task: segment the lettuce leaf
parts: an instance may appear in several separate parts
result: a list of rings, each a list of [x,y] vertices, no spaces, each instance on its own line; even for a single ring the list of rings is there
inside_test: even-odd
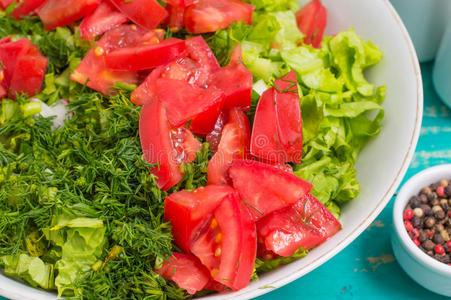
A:
[[[20,254],[16,255],[9,255],[1,257],[0,264],[4,266],[4,271],[6,275],[19,277],[25,280],[34,287],[40,287],[44,289],[52,289],[54,281],[53,277],[54,275],[53,269],[53,265],[44,262],[38,257],[33,257],[26,254]]]
[[[56,263],[54,267],[58,270],[58,274],[55,280],[55,285],[58,289],[59,296],[68,291],[77,296],[78,292],[75,283],[86,273],[87,273],[96,262],[102,253],[103,247],[105,243],[105,228],[102,220],[91,218],[77,217],[67,214],[60,214],[52,220],[52,228],[44,229],[43,231],[47,239],[60,249],[61,257]]]
[[[271,12],[278,11],[284,11],[288,10],[292,11],[296,11],[299,9],[299,5],[297,0],[280,0],[276,1],[272,0],[248,0],[250,1],[245,1],[255,6],[255,11]]]

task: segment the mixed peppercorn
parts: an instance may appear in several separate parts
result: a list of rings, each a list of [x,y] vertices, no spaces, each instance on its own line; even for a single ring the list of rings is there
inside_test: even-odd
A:
[[[434,183],[421,189],[420,194],[411,197],[403,213],[404,224],[406,229],[414,244],[427,254],[439,261],[446,264],[451,265],[451,180],[444,179],[437,183]]]

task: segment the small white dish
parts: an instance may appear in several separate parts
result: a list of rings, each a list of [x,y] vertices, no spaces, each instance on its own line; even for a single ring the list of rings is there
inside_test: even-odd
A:
[[[418,194],[422,188],[438,181],[451,178],[451,164],[446,164],[429,168],[417,174],[407,181],[399,192],[394,204],[393,215],[394,228],[392,236],[392,244],[395,256],[398,262],[405,271],[411,278],[424,287],[436,293],[451,297],[451,267],[434,259],[425,253],[415,245],[409,236],[404,226],[403,217],[403,211],[411,197]]]

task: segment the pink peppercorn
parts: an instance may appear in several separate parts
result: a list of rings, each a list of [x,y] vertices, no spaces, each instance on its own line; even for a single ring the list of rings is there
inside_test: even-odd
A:
[[[404,220],[408,220],[413,219],[411,218],[415,215],[414,214],[412,209],[408,209],[406,210],[405,210],[403,214],[403,218]]]
[[[451,249],[451,240],[449,241],[447,241],[446,243]]]
[[[436,191],[438,195],[438,196],[443,197],[445,196],[445,188],[442,184],[441,186],[437,187]]]
[[[413,229],[413,225],[410,221],[406,221],[404,222],[406,230],[409,232]]]
[[[418,239],[414,239],[413,241],[416,246],[419,247],[421,243],[420,242]]]
[[[415,229],[412,229],[410,233],[411,233],[411,235],[412,239],[416,239],[418,238],[420,234],[418,230],[419,229],[413,228]]]
[[[442,245],[441,244],[437,244],[434,248],[434,252],[439,255],[441,255],[445,254],[445,251]]]

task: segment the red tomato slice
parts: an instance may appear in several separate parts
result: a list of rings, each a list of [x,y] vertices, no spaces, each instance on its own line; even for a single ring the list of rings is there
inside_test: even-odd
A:
[[[156,181],[158,187],[163,190],[167,190],[176,184],[182,179],[183,175],[180,169],[180,164],[192,162],[195,157],[195,153],[201,149],[201,144],[194,137],[188,129],[184,128],[175,129],[170,126],[166,115],[166,111],[159,101],[152,101],[142,108],[139,127],[141,145],[146,162],[159,165],[151,169],[152,174],[158,177]]]
[[[137,105],[143,105],[150,101],[157,99],[156,84],[157,79],[162,78],[186,81],[194,85],[199,77],[199,72],[197,64],[189,58],[185,57],[172,62],[168,65],[155,68],[147,77],[143,83],[131,93],[131,101]]]
[[[207,284],[204,289],[214,291],[221,292],[219,293],[225,292],[230,290],[228,287],[212,279],[210,279],[210,280]]]
[[[6,9],[9,6],[14,2],[16,1],[14,0],[0,0],[0,6],[2,9]]]
[[[118,0],[111,0],[112,3],[124,14],[135,23],[149,30],[156,28],[168,15],[167,11],[155,0],[134,0],[130,1]]]
[[[0,85],[0,100],[6,97],[7,95],[7,91],[1,83]]]
[[[179,7],[183,7],[183,8],[194,4],[199,2],[201,0],[162,0],[167,3],[167,5],[175,6]]]
[[[193,132],[200,135],[204,135],[210,133],[213,128],[223,107],[224,95],[222,90],[214,88],[215,87],[210,87],[209,90],[213,90],[217,92],[217,93],[221,95],[221,100],[217,102],[214,106],[212,106],[207,110],[199,114],[193,119],[191,123],[190,128]]]
[[[228,27],[235,21],[237,22],[242,21],[247,24],[252,24],[252,17],[254,6],[238,0],[205,0],[188,7],[185,13],[184,21],[186,29],[191,33],[199,33],[214,32]]]
[[[7,43],[11,41],[11,36],[7,36],[7,37],[0,39],[0,44],[2,44]]]
[[[95,49],[91,49],[83,59],[78,67],[73,72],[70,77],[70,79],[84,85],[84,84],[93,89],[106,95],[112,92],[111,87],[117,82],[123,82],[129,84],[137,84],[138,80],[138,75],[136,72],[111,70],[106,67],[103,55],[97,55]]]
[[[210,147],[211,151],[215,152],[218,150],[218,146],[220,142],[222,131],[225,125],[228,121],[228,115],[226,112],[222,111],[218,117],[218,118],[212,131],[206,135],[206,140],[210,145]]]
[[[133,47],[122,48],[109,52],[106,56],[106,64],[108,68],[119,70],[142,70],[149,69],[166,64],[180,57],[186,56],[186,50],[185,41],[173,38],[170,38],[158,44],[152,44]]]
[[[237,108],[233,108],[229,114],[229,122],[224,127],[217,151],[208,164],[208,184],[228,184],[230,180],[227,174],[227,171],[231,163],[235,160],[240,159],[244,159],[248,157],[250,140],[250,125],[247,116],[242,111]]]
[[[167,110],[168,119],[171,125],[175,127],[180,127],[188,121],[191,120],[201,113],[214,109],[219,105],[222,105],[223,97],[224,97],[223,92],[214,88],[204,89],[191,85],[185,81],[162,78],[156,80],[156,89],[158,98],[165,106]]]
[[[210,279],[210,275],[208,271],[195,256],[178,253],[173,253],[173,257],[169,258],[169,260],[164,262],[160,269],[155,270],[158,274],[167,279],[174,281],[181,288],[185,289],[188,293],[192,295],[205,288]]]
[[[82,39],[89,40],[93,39],[99,35],[126,22],[127,22],[128,18],[123,14],[116,9],[109,1],[103,1],[97,8],[93,13],[85,17],[82,21],[80,25],[80,31]]]
[[[312,185],[298,177],[275,167],[260,162],[248,160],[235,160],[230,166],[228,173],[232,180],[234,188],[239,192],[244,203],[248,205],[254,222],[271,212],[288,206],[294,203],[300,199],[311,190]]]
[[[203,38],[199,35],[186,40],[186,45],[190,58],[197,62],[200,68],[204,69],[205,73],[210,74],[220,69],[220,66],[217,60],[212,51],[208,45]],[[199,86],[205,84],[206,80],[202,82],[198,82]]]
[[[171,223],[174,242],[185,252],[189,253],[191,242],[198,231],[205,221],[214,211],[225,197],[236,192],[231,187],[219,185],[207,185],[209,186],[199,188],[194,191],[189,191],[183,190],[172,194],[166,197],[165,202],[165,220]]]
[[[36,53],[37,50],[30,40],[24,38],[16,41],[11,42],[10,36],[6,38],[4,38],[0,44],[0,61],[4,68],[4,80],[9,86],[19,57],[24,55],[31,54],[30,51]],[[30,49],[35,48],[35,51]]]
[[[322,243],[326,238],[321,234],[317,228],[307,223],[308,218],[299,214],[292,206],[273,212],[258,222],[257,227],[258,235],[264,239],[266,249],[278,255],[288,257],[292,255],[300,246],[305,250],[310,249]]]
[[[287,160],[287,156],[279,140],[276,122],[275,103],[275,99],[276,89],[270,88],[263,93],[257,105],[253,126],[251,141],[251,149],[250,147],[251,154],[263,161],[266,161],[272,164],[282,163],[283,165]]]
[[[292,206],[298,211],[298,213],[310,219],[309,223],[317,228],[322,235],[326,238],[330,237],[337,233],[341,228],[341,224],[323,204],[312,195],[309,193],[302,198]]]
[[[48,60],[47,58],[40,55],[28,55],[24,56],[20,56],[17,61],[12,78],[10,83],[10,87],[9,92],[12,99],[15,99],[16,93],[19,94],[24,93],[31,97],[35,95],[40,93],[46,70],[47,70]]]
[[[47,30],[52,30],[58,27],[67,25],[72,23],[90,14],[97,8],[101,1],[102,0],[68,0],[64,1],[58,0],[47,0],[43,5],[36,10],[37,13],[41,19],[44,24],[44,28]]]
[[[253,78],[252,73],[243,65],[241,57],[241,48],[239,44],[233,51],[229,65],[213,73],[212,78],[210,82],[217,87],[225,92],[226,98],[224,101],[224,108],[227,109],[234,107],[240,107],[247,111],[250,108],[251,102]]]
[[[285,162],[293,162],[299,164],[302,158],[302,123],[299,99],[295,73],[292,71],[282,78],[275,81],[276,88],[271,88],[264,92],[258,103],[255,116],[251,142],[251,153],[263,161],[266,161],[272,164],[285,164]]]
[[[144,29],[133,24],[124,24],[126,25],[121,25],[116,28],[107,31],[97,43],[97,45],[103,49],[105,53],[109,53],[116,49],[139,46],[145,44],[157,44],[163,40],[164,34],[164,30],[159,29],[148,31]]]
[[[172,32],[176,32],[182,29],[184,25],[183,22],[184,18],[185,8],[180,6],[175,6],[168,4],[166,6],[166,11],[167,9],[169,15],[167,20],[165,22]]]
[[[321,43],[324,33],[327,22],[327,12],[326,8],[322,5],[320,0],[313,0],[307,4],[303,7],[296,13],[296,17],[297,23],[299,30],[305,34],[304,43],[309,44],[316,48],[321,48]]]
[[[253,78],[252,74],[242,63],[235,66],[227,66],[216,72],[212,76],[211,84],[224,91],[225,95],[224,105],[224,109],[229,109],[235,107],[240,107],[247,110],[250,109],[252,90]]]
[[[32,13],[43,4],[47,1],[45,0],[24,0],[20,1],[17,7],[11,12],[11,16],[15,17],[16,19],[20,19],[21,17],[29,15]]]
[[[275,84],[279,91],[287,91],[285,92],[275,92],[276,97],[275,101],[276,121],[278,132],[279,141],[283,146],[287,155],[287,161],[300,164],[302,157],[303,138],[302,131],[302,122],[299,95],[297,89],[297,81],[295,71],[292,71],[283,78],[275,80]]]
[[[215,211],[210,221],[206,223],[200,231],[200,233],[193,241],[191,245],[191,250],[207,268],[214,280],[232,289],[237,290],[247,286],[251,277],[256,255],[256,238],[255,225],[250,219],[247,208],[240,206],[238,199],[235,195],[231,194],[225,198]]]

